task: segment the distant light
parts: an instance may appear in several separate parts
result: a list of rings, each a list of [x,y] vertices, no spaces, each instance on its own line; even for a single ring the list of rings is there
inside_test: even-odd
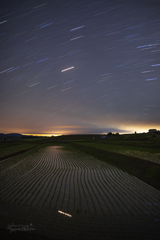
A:
[[[71,217],[73,216],[69,214],[61,211],[59,210],[58,212],[65,215],[69,217]]]
[[[60,71],[63,72],[64,72],[74,68],[74,66],[71,67]]]

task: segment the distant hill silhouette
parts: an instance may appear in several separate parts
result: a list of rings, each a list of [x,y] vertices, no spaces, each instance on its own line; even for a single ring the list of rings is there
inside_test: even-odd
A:
[[[11,137],[22,137],[22,134],[16,133],[10,133],[8,134],[0,133],[0,138]]]
[[[4,138],[5,136],[5,134],[1,133],[0,134],[0,138]]]

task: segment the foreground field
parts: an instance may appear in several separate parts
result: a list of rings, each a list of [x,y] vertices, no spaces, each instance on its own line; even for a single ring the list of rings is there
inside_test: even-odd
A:
[[[134,147],[130,146],[115,145],[103,143],[95,143],[88,142],[84,143],[79,143],[86,146],[93,147],[99,149],[105,150],[122,154],[129,156],[131,156],[143,159],[160,164],[160,150],[158,149]]]
[[[126,172],[134,176],[153,187],[159,190],[160,190],[160,166],[159,162],[156,162],[140,158],[138,154],[138,158],[134,156],[128,156],[127,154],[116,152],[117,148],[120,149],[121,146],[113,145],[112,145],[107,146],[107,144],[91,143],[86,142],[84,143],[80,143],[76,142],[78,143],[69,143],[73,146],[78,150],[82,151],[98,159],[99,160],[112,165],[113,166]],[[155,149],[150,149],[151,151],[155,151]],[[124,148],[126,149],[126,145]],[[109,149],[109,151],[107,150],[105,149]],[[122,150],[123,152],[123,147]]]
[[[73,223],[73,217],[78,225],[82,223],[86,226],[91,235],[93,226],[96,227],[97,220],[100,225],[99,227],[104,236],[117,237],[113,234],[122,234],[122,239],[125,234],[135,239],[133,233],[136,225],[139,229],[139,233],[142,240],[148,234],[154,234],[155,237],[160,237],[158,230],[160,226],[160,191],[153,188],[134,177],[110,165],[100,161],[86,154],[66,150],[60,146],[50,146],[32,155],[23,157],[18,156],[4,161],[0,163],[1,169],[1,207],[0,211],[1,215],[1,224],[4,226],[7,220],[13,221],[24,221],[24,215],[27,222],[32,220],[38,232],[53,237],[61,236],[60,226],[64,225],[65,231],[68,231],[66,225],[76,236],[78,229]],[[108,224],[109,218],[116,230],[105,232],[106,227],[104,223]],[[72,215],[72,220],[68,220],[69,218],[58,213],[58,209]],[[58,220],[59,230],[52,230],[54,225]],[[53,213],[53,217],[47,212]],[[117,225],[123,222],[122,226]],[[129,224],[127,228],[125,224]],[[93,220],[94,215],[95,221]]]

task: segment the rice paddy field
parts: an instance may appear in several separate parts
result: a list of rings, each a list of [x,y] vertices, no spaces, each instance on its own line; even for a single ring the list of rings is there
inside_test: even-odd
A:
[[[42,148],[18,155],[0,162],[0,168],[1,172],[0,181],[1,196],[0,213],[0,223],[1,227],[5,228],[13,222],[16,224],[26,224],[33,223],[37,233],[41,234],[54,239],[154,239],[160,239],[160,191],[150,186],[129,174],[117,168],[79,151],[68,150],[63,146],[50,146]],[[63,214],[57,211],[60,211],[68,214]]]
[[[12,154],[17,153],[17,152],[26,150],[30,148],[36,147],[38,145],[36,144],[27,143],[23,144],[19,144],[15,145],[7,146],[8,144],[6,145],[5,143],[4,146],[1,144],[0,153],[0,158],[2,158],[8,155],[8,156]]]
[[[160,149],[146,148],[138,147],[128,146],[116,145],[100,143],[93,143],[90,142],[86,143],[79,143],[86,146],[93,147],[100,149],[114,152],[122,154],[129,156],[137,157],[139,158],[160,164]]]

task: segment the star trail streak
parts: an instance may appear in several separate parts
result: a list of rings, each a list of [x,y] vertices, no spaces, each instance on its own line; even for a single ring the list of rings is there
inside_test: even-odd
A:
[[[85,26],[80,26],[78,27],[77,27],[73,29],[70,30],[70,32],[83,28]]]
[[[74,68],[74,66],[71,67],[66,69],[61,70],[61,72],[64,72],[70,70]]]
[[[158,80],[157,79],[159,78],[153,78],[149,79],[146,79],[146,81]]]

